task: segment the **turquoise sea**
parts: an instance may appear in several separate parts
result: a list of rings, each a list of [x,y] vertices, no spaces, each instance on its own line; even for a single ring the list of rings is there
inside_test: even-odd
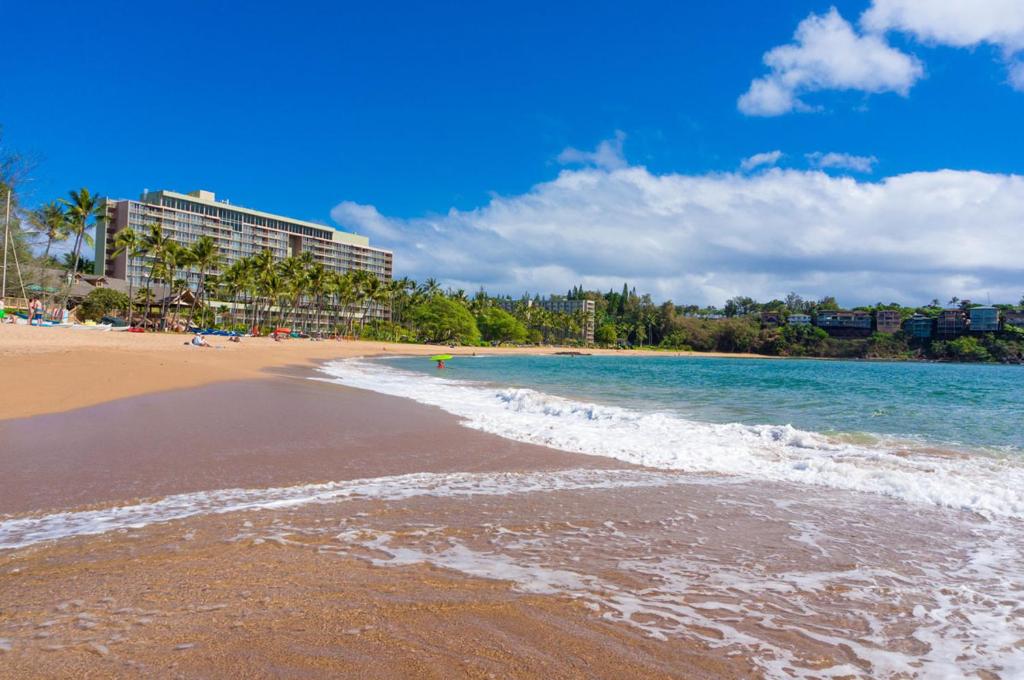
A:
[[[443,372],[422,358],[398,358],[384,363],[408,371],[498,386],[528,388],[561,397],[649,412],[668,412],[687,419],[722,424],[728,423],[785,425],[825,434],[841,434],[869,439],[881,435],[970,451],[975,449],[1021,455],[1024,450],[1024,367],[995,365],[803,360],[763,360],[691,357],[583,356],[492,356],[484,357],[456,357]]]

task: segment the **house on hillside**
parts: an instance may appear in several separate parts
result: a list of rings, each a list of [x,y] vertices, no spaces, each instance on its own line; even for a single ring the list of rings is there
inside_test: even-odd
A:
[[[866,311],[850,311],[838,310],[821,312],[817,316],[816,325],[826,331],[832,337],[865,337],[871,334],[872,326],[872,316]]]
[[[963,309],[956,308],[942,310],[939,314],[936,320],[936,334],[941,337],[954,337],[963,334],[967,328],[968,319],[967,314]]]
[[[935,320],[929,317],[919,314],[915,314],[904,322],[902,327],[905,333],[912,338],[919,339],[930,339],[934,333]]]
[[[972,332],[994,332],[999,330],[999,311],[996,307],[988,306],[980,306],[978,307],[972,307],[969,311],[970,323],[969,327]]]
[[[895,333],[901,329],[901,313],[897,310],[877,310],[875,317],[875,328],[877,332],[889,334]]]
[[[797,313],[799,314],[789,314],[787,321],[788,325],[797,326],[803,326],[810,325],[812,320],[810,315]]]
[[[1008,326],[1014,326],[1020,328],[1024,328],[1024,310],[1019,311],[1010,311],[1004,312],[1003,317],[1004,324]]]

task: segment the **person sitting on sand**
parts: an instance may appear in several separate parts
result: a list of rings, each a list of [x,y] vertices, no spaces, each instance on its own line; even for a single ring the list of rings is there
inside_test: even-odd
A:
[[[233,336],[229,336],[228,341],[234,343],[238,343],[242,342],[240,337],[236,335],[231,335]]]
[[[196,334],[193,338],[189,344],[196,347],[212,347],[209,342],[207,342],[202,334]]]

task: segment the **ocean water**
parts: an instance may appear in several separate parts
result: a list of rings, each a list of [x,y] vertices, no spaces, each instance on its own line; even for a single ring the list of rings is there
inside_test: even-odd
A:
[[[461,417],[465,425],[509,438],[575,452],[604,456],[648,467],[816,485],[879,494],[904,500],[972,511],[987,517],[1024,517],[1024,369],[1004,366],[788,360],[742,360],[683,357],[547,357],[456,357],[443,372],[423,357],[333,362],[322,369],[328,380],[432,404]]]
[[[844,434],[868,437],[891,436],[970,451],[980,448],[1002,450],[1013,455],[1024,455],[1024,367],[969,364],[796,360],[713,359],[697,357],[536,356],[524,357],[488,356],[453,359],[443,373],[433,363],[416,357],[388,360],[385,364],[407,371],[498,386],[526,388],[561,397],[634,409],[643,412],[662,412],[703,422],[783,425],[826,434]]]

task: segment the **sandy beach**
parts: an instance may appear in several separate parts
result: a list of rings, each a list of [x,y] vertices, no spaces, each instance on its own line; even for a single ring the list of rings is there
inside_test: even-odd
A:
[[[221,349],[186,348],[184,336],[138,336],[2,327],[0,349],[5,382],[0,403],[0,678],[49,677],[245,678],[278,677],[586,678],[915,677],[915,668],[976,668],[980,678],[1011,678],[1015,644],[1005,636],[1008,603],[1019,601],[1004,533],[986,519],[943,508],[911,509],[899,500],[826,488],[655,469],[518,442],[464,427],[456,417],[429,405],[314,379],[323,361],[379,354],[434,354],[438,347],[370,343],[251,340]],[[929,646],[910,634],[917,611],[933,612],[935,636],[960,626],[961,609],[970,613],[974,637],[960,644],[956,632]]]
[[[425,564],[383,570],[359,557],[314,550],[281,550],[280,541],[234,540],[238,526],[278,522],[275,512],[202,516],[0,552],[0,677],[122,676],[171,677],[627,677],[742,677],[751,667],[740,660],[725,660],[690,642],[664,645],[631,628],[606,622],[572,598],[517,592],[501,579],[477,578]],[[439,347],[356,342],[247,339],[235,346],[214,337],[215,350],[183,346],[189,336],[98,333],[2,326],[0,343],[5,389],[0,392],[0,518],[32,518],[54,513],[112,509],[170,496],[235,488],[266,488],[422,473],[512,474],[627,467],[607,459],[554,451],[471,431],[434,408],[309,380],[318,361],[379,354],[435,354]],[[479,353],[554,353],[559,349],[471,349]],[[378,503],[372,513],[396,511]]]

